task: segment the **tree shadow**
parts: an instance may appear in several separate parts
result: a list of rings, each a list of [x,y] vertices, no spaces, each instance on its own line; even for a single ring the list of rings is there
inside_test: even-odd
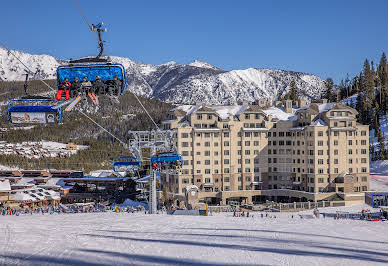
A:
[[[202,230],[223,231],[234,231],[255,232],[274,233],[285,234],[289,234],[306,236],[323,237],[336,239],[354,241],[383,244],[388,244],[388,242],[380,241],[376,241],[368,240],[358,239],[343,237],[325,235],[306,233],[297,232],[279,231],[269,230],[253,229],[249,229],[229,228],[180,228],[178,229],[193,230]]]
[[[135,260],[144,263],[156,263],[166,265],[188,265],[211,266],[218,266],[225,265],[236,266],[242,264],[227,264],[223,263],[221,264],[210,262],[204,262],[196,260],[180,259],[164,257],[134,254],[123,253],[119,252],[109,251],[90,249],[79,249],[79,251],[84,252],[96,254],[104,254],[109,255],[115,257],[120,257],[131,261]],[[264,265],[262,264],[254,264],[257,265]]]
[[[6,255],[0,255],[0,258],[6,260],[10,260],[10,262],[5,261],[4,265],[14,264],[17,259],[17,264],[46,265],[91,266],[120,265],[142,265],[146,264],[175,265],[187,265],[210,266],[214,265],[217,266],[225,265],[236,266],[240,264],[220,264],[187,259],[180,259],[165,257],[146,255],[122,253],[112,251],[89,249],[79,249],[79,252],[90,253],[84,256],[77,253],[76,257],[80,257],[83,259],[65,258],[58,258],[50,256],[31,256],[28,254]],[[97,257],[101,261],[98,263],[90,262],[90,257],[96,258],[96,256],[101,256],[102,254],[107,256],[103,258]],[[118,257],[125,260],[123,261],[117,261]]]
[[[383,263],[388,263],[387,259],[378,258],[372,256],[388,256],[388,253],[384,252],[376,252],[367,250],[363,250],[344,248],[322,246],[309,244],[309,246],[323,249],[325,248],[338,250],[354,253],[354,254],[329,253],[322,251],[310,251],[284,248],[286,249],[262,247],[233,244],[200,242],[185,240],[176,240],[154,239],[146,239],[130,237],[104,235],[88,234],[82,234],[86,236],[98,238],[102,238],[140,242],[158,243],[167,244],[186,245],[203,247],[222,248],[237,250],[241,250],[271,253],[289,255],[309,256],[320,257],[340,258],[345,259],[351,259]],[[277,240],[272,239],[272,241],[283,243],[285,242],[281,239]],[[264,238],[263,241],[267,241]]]

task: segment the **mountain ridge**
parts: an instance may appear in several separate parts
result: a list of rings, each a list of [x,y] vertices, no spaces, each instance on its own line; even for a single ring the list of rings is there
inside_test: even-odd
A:
[[[260,68],[252,68],[237,70],[223,70],[206,62],[196,60],[189,64],[180,64],[174,61],[159,65],[155,65],[137,62],[129,58],[110,56],[110,60],[122,64],[126,69],[129,91],[145,97],[158,99],[166,102],[182,104],[186,103],[203,102],[209,104],[235,104],[242,101],[253,102],[261,98],[273,101],[287,93],[290,84],[293,80],[303,96],[308,99],[319,98],[325,89],[325,81],[319,77],[308,73],[276,69]],[[48,55],[35,55],[18,51],[12,50],[32,71],[37,73],[32,79],[56,79],[56,67],[67,62]],[[5,49],[0,48],[0,80],[23,80],[25,67]]]

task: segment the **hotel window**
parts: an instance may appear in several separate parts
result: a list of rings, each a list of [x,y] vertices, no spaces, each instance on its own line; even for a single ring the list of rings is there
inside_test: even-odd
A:
[[[224,141],[224,146],[229,146],[229,141]]]
[[[361,154],[366,154],[366,149],[361,149]]]
[[[210,160],[205,160],[205,165],[210,165]]]
[[[352,151],[352,149],[349,149],[348,152],[349,155],[353,154]]]
[[[366,140],[361,140],[361,145],[366,145]]]
[[[366,163],[367,161],[367,159],[365,158],[361,158],[361,163]]]
[[[245,119],[250,119],[250,114],[245,114]]]
[[[229,173],[230,169],[229,171],[229,168],[224,168],[224,173]]]
[[[224,132],[224,137],[229,137],[229,132]]]
[[[245,155],[250,155],[250,150],[245,150]]]
[[[251,160],[249,159],[245,159],[245,164],[250,164]]]
[[[366,167],[362,167],[361,170],[362,173],[366,173],[367,172],[367,168]]]
[[[210,169],[205,169],[205,174],[210,174]],[[208,183],[210,183],[210,181],[210,178],[207,178],[206,177],[205,182]],[[209,181],[206,181],[207,180],[209,180]]]
[[[212,115],[210,113],[207,117],[208,120],[211,120],[212,119]]]
[[[318,155],[323,155],[323,150],[318,150]],[[309,154],[312,155],[314,154]]]
[[[224,164],[229,164],[230,163],[229,159],[224,159]]]
[[[338,146],[338,141],[336,140],[334,140],[334,146]]]
[[[318,146],[323,146],[323,141],[318,141]]]
[[[321,168],[319,168],[318,171],[319,174],[323,174],[324,172],[325,171]]]
[[[251,169],[249,168],[245,168],[245,172],[248,173],[250,173]]]
[[[229,150],[224,150],[224,155],[229,155],[229,153],[230,155]]]
[[[348,140],[348,145],[352,145],[352,140]]]
[[[205,156],[210,156],[210,151],[205,151]]]
[[[182,142],[182,147],[189,147],[189,146],[188,142]]]
[[[251,133],[249,132],[245,132],[244,136],[245,134],[245,137],[250,137],[251,135]]]
[[[215,165],[218,165],[219,163],[218,159],[217,161],[216,159],[214,162]]]
[[[250,141],[245,141],[245,146],[250,146]]]
[[[318,131],[318,136],[323,136],[323,131]]]
[[[202,120],[202,115],[200,114],[198,115],[197,116],[197,120]]]

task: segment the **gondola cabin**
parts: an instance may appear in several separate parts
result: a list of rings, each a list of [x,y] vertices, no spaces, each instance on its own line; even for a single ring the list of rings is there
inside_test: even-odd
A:
[[[12,100],[8,103],[7,116],[10,123],[17,125],[45,124],[59,124],[61,121],[61,108],[57,106],[58,102],[54,100],[50,99],[16,99]]]
[[[105,59],[101,58],[86,58],[72,61],[67,65],[62,65],[57,68],[57,80],[58,92],[64,92],[63,95],[68,98],[69,96],[72,98],[76,96],[92,92],[98,95],[105,95],[116,96],[124,94],[126,89],[126,75],[124,66],[120,64],[112,63]],[[63,98],[62,93],[57,93],[57,99]],[[71,94],[68,96],[64,95],[67,89]]]

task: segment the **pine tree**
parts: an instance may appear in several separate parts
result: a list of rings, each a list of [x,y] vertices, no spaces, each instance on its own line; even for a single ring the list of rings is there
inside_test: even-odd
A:
[[[326,79],[325,83],[326,91],[324,93],[324,99],[325,97],[328,101],[329,102],[335,101],[336,99],[335,94],[333,92],[334,83],[333,79],[329,77],[329,78]]]
[[[292,80],[289,85],[290,88],[288,93],[285,94],[284,97],[285,100],[292,100],[294,102],[298,100],[298,89],[294,80]]]
[[[379,145],[379,158],[380,160],[384,160],[385,158],[385,140],[384,136],[381,132],[380,130],[378,137]]]

